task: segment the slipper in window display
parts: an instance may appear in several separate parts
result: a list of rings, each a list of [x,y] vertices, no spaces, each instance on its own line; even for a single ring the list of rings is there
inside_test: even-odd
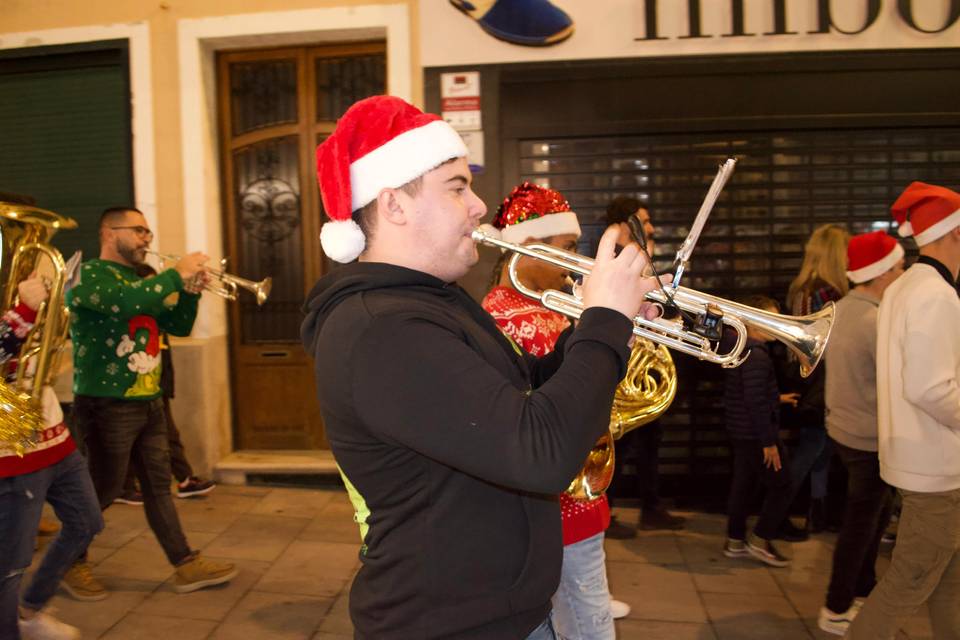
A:
[[[449,0],[452,5],[473,19],[488,33],[498,39],[515,44],[530,46],[549,46],[567,39],[574,31],[574,23],[568,14],[554,5],[548,0]]]

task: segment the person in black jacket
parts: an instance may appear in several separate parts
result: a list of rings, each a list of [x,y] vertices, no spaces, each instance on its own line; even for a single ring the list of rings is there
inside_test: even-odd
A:
[[[321,242],[326,255],[346,264],[323,277],[309,295],[301,334],[306,349],[315,359],[316,383],[326,434],[355,508],[361,534],[361,566],[350,591],[350,610],[356,638],[553,639],[549,602],[559,583],[562,543],[558,495],[576,474],[596,439],[606,430],[615,387],[625,372],[633,316],[657,314],[642,298],[654,285],[640,276],[647,264],[635,246],[614,257],[615,233],[605,234],[582,295],[585,310],[576,328],[562,333],[553,353],[539,360],[527,355],[499,331],[492,317],[455,282],[479,260],[471,234],[487,210],[472,190],[465,146],[450,125],[394,97],[377,96],[352,105],[317,151],[319,183],[329,221],[322,227]]]
[[[726,427],[730,438],[733,457],[733,475],[728,504],[728,538],[723,551],[727,557],[752,556],[771,566],[786,567],[790,561],[772,544],[779,525],[785,517],[790,505],[790,477],[783,446],[779,436],[780,423],[779,406],[781,402],[796,403],[796,394],[780,395],[777,384],[776,371],[767,344],[774,339],[751,327],[748,331],[747,349],[750,356],[738,367],[725,370],[724,402]],[[747,537],[746,522],[758,483],[766,489],[761,514],[752,534]],[[753,296],[743,301],[749,306],[775,312],[779,311],[776,302],[766,296]]]

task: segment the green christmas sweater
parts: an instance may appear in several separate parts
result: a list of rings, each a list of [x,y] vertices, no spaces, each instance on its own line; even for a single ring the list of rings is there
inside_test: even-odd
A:
[[[182,278],[176,270],[168,269],[151,278],[140,278],[132,267],[101,259],[93,259],[81,265],[80,281],[66,294],[66,302],[71,312],[71,337],[73,342],[74,394],[135,400],[150,400],[161,396],[160,380],[161,370],[160,331],[177,336],[189,335],[197,313],[199,295],[184,292]]]

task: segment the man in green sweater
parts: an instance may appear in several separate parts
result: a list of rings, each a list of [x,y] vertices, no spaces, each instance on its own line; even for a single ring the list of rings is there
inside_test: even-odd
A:
[[[200,252],[186,255],[175,266],[147,279],[140,278],[134,268],[144,262],[153,235],[141,211],[127,207],[106,209],[99,225],[100,257],[82,264],[80,280],[67,294],[66,301],[70,310],[74,360],[74,424],[85,443],[92,476],[102,510],[107,508],[121,493],[131,460],[143,491],[146,519],[176,572],[173,590],[183,593],[226,582],[238,574],[234,565],[203,558],[189,547],[181,527],[170,490],[170,458],[160,385],[161,363],[159,336],[161,331],[178,336],[189,335],[196,317],[199,294],[205,282],[204,264],[208,258]],[[106,589],[93,576],[87,563],[81,560],[66,574],[63,585],[74,598],[95,601],[106,597]]]

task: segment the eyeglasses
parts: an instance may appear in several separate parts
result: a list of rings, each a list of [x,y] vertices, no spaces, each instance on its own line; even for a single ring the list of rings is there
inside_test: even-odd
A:
[[[152,239],[154,236],[153,232],[148,228],[144,227],[140,225],[135,225],[131,226],[114,226],[109,228],[113,230],[128,229],[134,231],[138,237],[149,239]]]

